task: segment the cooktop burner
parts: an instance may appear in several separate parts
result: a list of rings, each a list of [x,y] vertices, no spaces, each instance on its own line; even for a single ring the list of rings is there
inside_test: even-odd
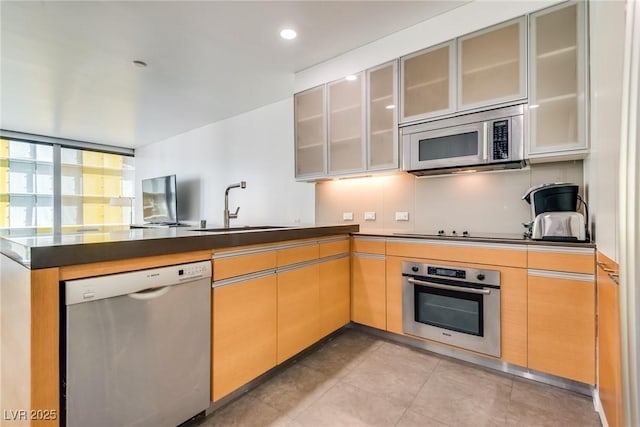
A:
[[[524,240],[525,236],[522,234],[498,233],[492,233],[470,232],[466,230],[461,231],[453,230],[438,230],[434,231],[430,230],[431,231],[421,231],[403,232],[393,233],[397,235],[414,236],[434,238],[450,238],[473,239],[484,239],[507,240]]]

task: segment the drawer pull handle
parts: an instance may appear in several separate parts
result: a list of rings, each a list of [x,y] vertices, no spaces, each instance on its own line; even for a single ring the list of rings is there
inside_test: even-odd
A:
[[[599,261],[595,263],[604,271],[608,273],[614,273],[617,271],[614,269],[612,269],[606,266],[607,265]]]

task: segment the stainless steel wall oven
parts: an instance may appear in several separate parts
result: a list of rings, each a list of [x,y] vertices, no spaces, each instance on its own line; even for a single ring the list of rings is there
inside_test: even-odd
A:
[[[403,288],[403,331],[408,334],[460,347],[477,352],[499,357],[501,353],[500,328],[500,271],[436,265],[412,262],[402,262]]]

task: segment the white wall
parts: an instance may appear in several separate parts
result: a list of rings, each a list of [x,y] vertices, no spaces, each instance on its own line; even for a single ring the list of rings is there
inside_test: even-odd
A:
[[[195,224],[201,219],[207,219],[209,227],[223,225],[224,191],[227,185],[243,180],[247,181],[247,189],[232,189],[229,198],[231,211],[240,206],[239,219],[230,221],[232,225],[268,224],[301,225],[314,223],[315,190],[313,185],[296,182],[294,178],[293,111],[293,98],[289,98],[234,117],[208,125],[136,150],[136,200],[141,201],[141,179],[170,174],[177,174],[180,222]],[[141,208],[138,203],[135,222],[142,223]]]
[[[417,51],[474,31],[559,3],[559,0],[520,0],[516,1],[476,0],[469,3],[376,41],[300,72],[295,74],[295,91],[298,92],[386,62],[407,54]]]
[[[624,50],[625,26],[625,1],[596,1],[590,3],[590,43],[591,123],[591,155],[586,164],[587,181],[591,183],[588,190],[588,199],[595,226],[595,236],[599,251],[615,261],[619,259],[618,225],[619,181],[619,164]]]

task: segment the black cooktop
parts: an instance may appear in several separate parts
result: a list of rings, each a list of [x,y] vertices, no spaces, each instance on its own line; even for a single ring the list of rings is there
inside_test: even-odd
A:
[[[448,231],[440,230],[434,231],[422,231],[400,232],[394,233],[394,235],[401,236],[431,238],[439,239],[437,238],[450,239],[455,238],[472,240],[476,239],[505,240],[527,240],[523,233],[519,234],[515,233],[478,233],[466,231]]]

